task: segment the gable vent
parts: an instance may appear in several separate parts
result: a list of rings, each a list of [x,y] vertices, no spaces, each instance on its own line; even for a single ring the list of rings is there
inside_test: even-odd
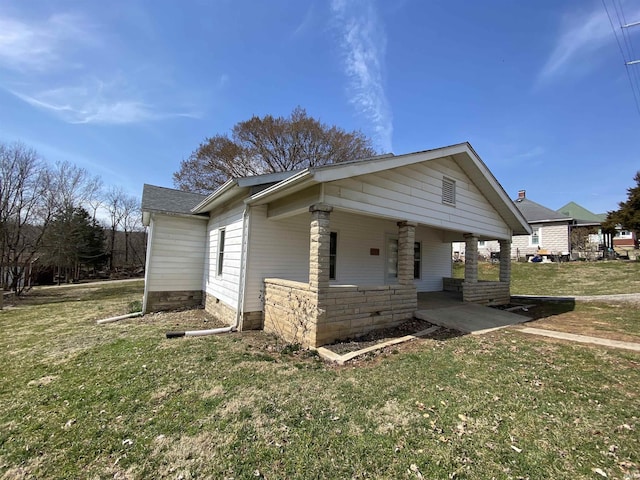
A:
[[[455,181],[445,177],[443,177],[442,184],[442,202],[451,205],[455,205],[456,201]]]

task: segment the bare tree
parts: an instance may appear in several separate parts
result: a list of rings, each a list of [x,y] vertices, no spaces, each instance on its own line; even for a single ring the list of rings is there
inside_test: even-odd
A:
[[[111,271],[114,267],[114,257],[116,233],[122,221],[124,213],[124,204],[126,195],[121,187],[112,187],[107,190],[105,200],[104,206],[109,215],[109,231],[110,229],[108,251],[109,259],[108,266]]]
[[[303,108],[297,107],[288,118],[268,116],[262,118],[255,116],[234,126],[231,137],[219,134],[205,140],[191,155],[188,159],[181,162],[180,170],[173,175],[175,185],[180,189],[202,193],[209,193],[230,178],[244,176],[294,170],[321,165],[365,158],[376,154],[369,139],[360,131],[348,132],[336,126],[329,126],[309,116]]]
[[[125,240],[125,265],[129,267],[130,261],[131,237],[132,232],[141,230],[142,226],[142,218],[140,206],[140,201],[136,196],[125,195],[122,200],[122,211],[121,226],[124,232]]]
[[[51,188],[49,192],[58,211],[62,211],[67,209],[71,209],[88,204],[96,199],[102,186],[102,180],[97,176],[93,176],[85,169],[77,166],[65,161],[56,163],[50,174],[51,178]]]
[[[0,264],[2,272],[1,284],[3,289],[11,289],[18,295],[29,283],[24,279],[37,255],[43,233],[54,213],[49,201],[50,179],[49,171],[35,151],[19,143],[8,145],[0,143]]]

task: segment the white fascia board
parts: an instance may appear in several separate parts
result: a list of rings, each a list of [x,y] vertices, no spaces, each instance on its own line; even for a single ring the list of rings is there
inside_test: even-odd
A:
[[[511,200],[506,192],[490,170],[469,144],[467,142],[466,147],[464,152],[471,161],[477,172],[476,173],[480,175],[479,179],[484,179],[493,192],[499,197],[495,200],[499,200],[511,215],[516,225],[506,219],[505,220],[513,231],[514,235],[521,234],[532,234],[531,228],[524,216]],[[478,176],[473,174],[473,172],[466,172],[469,177],[473,179],[478,179]],[[480,188],[483,193],[491,203],[491,199],[482,188]],[[501,209],[495,205],[493,206],[500,212]],[[464,170],[464,165],[459,166]]]
[[[315,179],[318,183],[339,180],[346,178],[373,173],[422,162],[458,154],[469,150],[468,143],[464,143],[425,151],[395,156],[387,156],[380,158],[328,165],[314,168]]]
[[[162,215],[166,216],[191,219],[208,221],[209,217],[205,215],[195,214],[181,213],[165,211],[157,210],[148,210],[143,213],[143,220],[145,214],[148,215],[149,220],[153,219],[158,215]]]
[[[247,188],[238,187],[237,179],[230,179],[190,211],[195,214],[208,212],[238,195],[242,192],[247,190]]]
[[[314,174],[310,169],[306,169],[256,194],[245,200],[245,203],[249,205],[258,205],[270,202],[299,191],[312,185],[318,183],[314,178]]]

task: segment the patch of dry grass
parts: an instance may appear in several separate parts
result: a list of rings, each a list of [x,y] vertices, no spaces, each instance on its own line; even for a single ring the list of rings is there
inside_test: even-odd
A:
[[[36,304],[0,314],[4,327],[22,332],[17,338],[0,337],[0,477],[7,478],[461,478],[595,478],[593,469],[600,468],[610,479],[640,476],[640,423],[637,409],[640,386],[640,358],[636,353],[557,343],[507,330],[487,335],[424,339],[394,347],[396,354],[386,353],[343,367],[327,365],[303,351],[283,353],[281,342],[259,331],[198,338],[166,340],[164,332],[202,323],[201,311],[170,313],[97,326],[92,316],[97,307],[116,315],[111,301],[121,306],[140,293],[139,286],[117,292],[102,292],[69,293],[68,301],[49,304],[46,311]]]

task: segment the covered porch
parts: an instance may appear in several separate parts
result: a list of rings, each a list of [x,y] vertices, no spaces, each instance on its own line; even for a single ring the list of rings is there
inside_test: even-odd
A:
[[[374,262],[386,272],[359,278],[356,283],[336,283],[336,256],[340,265],[340,253],[345,253],[346,248],[336,253],[336,239],[333,235],[332,216],[337,215],[332,206],[322,202],[310,206],[307,213],[309,233],[308,280],[270,277],[264,279],[263,294],[264,329],[277,334],[290,342],[314,347],[327,344],[336,340],[363,335],[372,330],[396,326],[414,317],[419,309],[418,305],[421,291],[448,291],[459,296],[459,301],[492,304],[509,303],[510,241],[501,241],[501,250],[506,253],[501,259],[500,282],[478,282],[477,254],[468,256],[464,279],[452,279],[450,244],[443,230],[438,230],[441,246],[436,248],[437,258],[428,252],[427,245],[418,249],[416,231],[422,232],[428,227],[404,220],[384,220],[386,229],[392,226],[395,232],[359,232],[362,243],[360,250],[367,250],[368,256],[361,257],[358,263],[351,262],[350,267],[373,272],[369,263]],[[363,240],[375,235],[382,237],[397,239],[397,252],[391,255],[379,251],[381,245],[374,240]],[[477,250],[478,236],[466,235],[467,251]],[[419,281],[421,270],[438,273],[437,280]],[[356,225],[363,214],[341,211],[342,218],[348,214]],[[343,236],[354,235],[346,230],[344,219],[337,229]],[[355,279],[344,275],[337,278]]]

